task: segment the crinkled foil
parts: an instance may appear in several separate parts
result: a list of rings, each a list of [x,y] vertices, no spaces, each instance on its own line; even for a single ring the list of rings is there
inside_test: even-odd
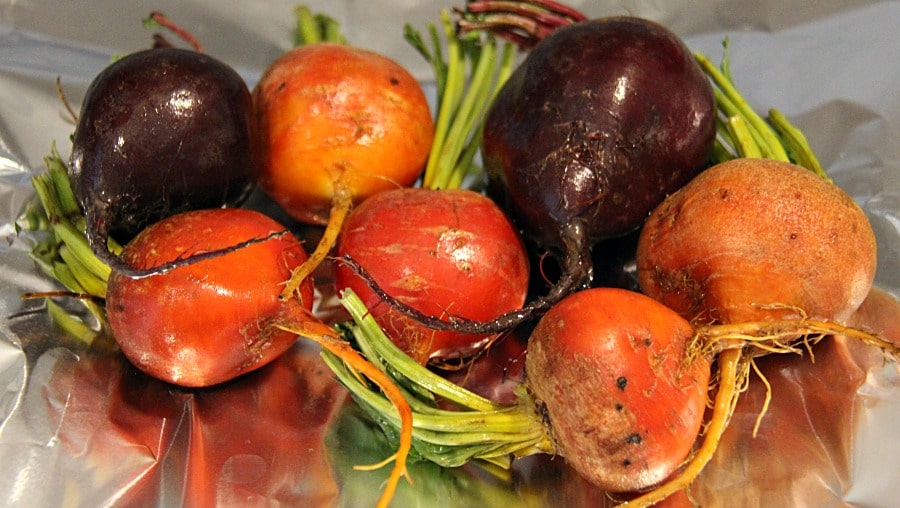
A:
[[[91,0],[72,2],[0,0],[0,291],[0,505],[12,507],[75,506],[372,506],[387,471],[358,471],[353,465],[378,463],[391,453],[333,380],[314,347],[302,343],[269,366],[226,385],[200,390],[181,389],[150,379],[131,367],[113,347],[86,350],[54,328],[38,301],[21,301],[21,293],[55,289],[28,257],[32,238],[18,235],[14,224],[33,195],[29,177],[43,169],[42,159],[55,141],[65,157],[73,124],[57,96],[57,76],[67,99],[77,107],[89,82],[114,56],[149,46],[151,34],[139,25],[151,10],[161,10],[196,34],[210,53],[232,64],[252,86],[264,67],[292,44],[293,2],[184,1],[126,2]],[[718,60],[728,37],[732,73],[742,91],[756,109],[778,108],[802,129],[834,179],[864,207],[878,235],[879,269],[875,283],[888,294],[900,295],[900,68],[898,64],[900,2],[859,0],[848,2],[690,0],[600,2],[568,2],[591,15],[632,14],[660,21],[684,37],[690,47]],[[896,365],[886,364],[870,350],[837,338],[821,343],[813,355],[768,357],[759,364],[772,388],[772,400],[754,438],[753,433],[767,390],[754,376],[717,454],[690,492],[667,501],[667,505],[790,507],[897,506],[894,490],[900,478],[900,440],[895,422],[900,418],[900,382]],[[518,462],[511,473],[499,474],[475,466],[446,471],[428,464],[410,464],[411,484],[401,484],[395,506],[604,506],[612,502],[575,475],[559,457],[532,457]],[[307,1],[312,8],[340,19],[353,42],[396,58],[427,83],[430,69],[401,37],[404,22],[423,28],[444,8],[463,3],[409,0]],[[876,327],[897,340],[899,313],[894,301],[870,302],[858,318],[861,324]]]

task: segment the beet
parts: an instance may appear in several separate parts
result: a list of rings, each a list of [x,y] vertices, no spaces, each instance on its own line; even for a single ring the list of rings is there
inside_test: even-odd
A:
[[[591,248],[600,240],[622,236],[639,228],[654,207],[710,164],[715,138],[716,101],[711,85],[689,49],[674,33],[652,21],[631,17],[609,17],[563,26],[534,46],[497,95],[484,124],[483,155],[489,178],[489,192],[508,210],[536,251],[552,254],[562,265],[562,275],[545,300],[533,303],[541,308],[575,289],[589,285],[592,278]]]
[[[433,329],[478,334],[506,332],[534,318],[570,293],[590,286],[594,278],[593,247],[602,240],[620,239],[638,230],[652,211],[669,194],[676,191],[714,161],[717,108],[713,86],[689,49],[674,33],[652,21],[631,17],[614,17],[576,22],[572,17],[562,19],[549,35],[530,34],[528,55],[500,89],[488,110],[483,127],[482,153],[489,180],[488,193],[504,207],[522,231],[536,259],[543,260],[548,253],[559,262],[559,275],[550,289],[520,309],[508,312],[490,321],[479,321],[449,314],[442,320],[423,315],[386,294],[370,276],[366,284],[392,307]],[[493,31],[512,40],[504,16],[501,21],[485,20],[466,29]],[[539,272],[545,276],[558,267],[540,267]],[[634,284],[628,278],[617,281],[619,285]]]
[[[108,251],[107,238],[111,235],[120,242],[126,242],[148,225],[179,212],[195,209],[238,205],[248,196],[254,185],[257,168],[256,142],[249,89],[240,76],[225,63],[197,51],[170,47],[149,49],[130,54],[112,63],[97,76],[87,90],[74,134],[70,170],[73,189],[87,217],[87,235],[96,254],[103,260],[118,265]]]

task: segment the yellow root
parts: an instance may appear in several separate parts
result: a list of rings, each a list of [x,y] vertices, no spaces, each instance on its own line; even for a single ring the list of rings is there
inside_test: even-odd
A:
[[[752,435],[754,438],[758,435],[758,431],[762,421],[763,417],[766,413],[771,402],[772,396],[772,390],[771,385],[768,380],[755,362],[751,358],[750,362],[754,371],[766,388],[764,401],[756,421],[753,428]]]
[[[335,330],[316,318],[309,312],[299,318],[293,317],[274,326],[314,341],[375,383],[392,403],[398,412],[401,424],[398,449],[395,454],[383,463],[394,461],[394,466],[388,478],[383,492],[376,505],[379,508],[386,508],[392,500],[401,477],[408,477],[406,461],[412,446],[413,424],[411,408],[400,390],[387,375],[363,357],[347,342],[338,337]]]
[[[881,349],[884,354],[896,361],[900,361],[900,346],[866,331],[831,322],[803,318],[795,320],[748,322],[705,326],[698,328],[694,341],[706,353],[715,353],[717,349],[742,348],[747,345],[756,348],[764,354],[773,353],[802,352],[798,345],[803,345],[805,350],[810,351],[810,346],[827,336],[840,335],[863,342],[865,344]]]
[[[352,207],[352,195],[348,189],[336,184],[332,205],[325,231],[316,248],[305,262],[294,269],[281,294],[282,299],[289,299],[297,292],[305,279],[310,276],[327,257],[336,243],[344,222]]]
[[[381,461],[373,464],[364,464],[362,465],[358,464],[353,466],[353,469],[359,471],[372,471],[377,470],[383,467],[392,462],[396,459],[396,454],[394,454]]]
[[[708,426],[701,446],[678,476],[634,499],[621,503],[620,506],[637,507],[649,507],[665,499],[671,495],[690,486],[713,456],[733,412],[740,393],[738,380],[744,377],[742,366],[743,362],[743,351],[739,349],[728,349],[718,356],[719,374],[719,384],[713,409],[713,415]]]
[[[895,361],[900,361],[900,347],[869,332],[826,321],[811,320],[803,317],[793,320],[749,322],[702,326],[698,327],[687,356],[688,360],[704,355],[711,357],[717,356],[718,368],[718,387],[714,403],[712,416],[708,424],[700,447],[677,476],[634,499],[624,502],[619,506],[638,507],[651,506],[690,486],[713,456],[733,413],[740,395],[746,386],[751,366],[767,386],[767,392],[771,392],[768,382],[752,360],[757,356],[774,353],[801,353],[806,350],[812,356],[812,345],[828,336],[842,335],[881,349],[884,354]],[[771,394],[768,393],[753,432],[754,436],[769,404]]]

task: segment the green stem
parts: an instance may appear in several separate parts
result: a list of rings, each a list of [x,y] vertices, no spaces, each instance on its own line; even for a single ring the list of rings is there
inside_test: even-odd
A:
[[[440,91],[441,101],[438,106],[433,145],[424,174],[423,181],[425,188],[435,188],[435,183],[439,176],[442,148],[445,142],[452,118],[457,107],[464,88],[465,78],[465,72],[460,44],[450,20],[448,11],[444,10],[441,14],[441,19],[447,43],[447,72],[444,88]]]
[[[481,136],[481,126],[489,104],[511,73],[514,66],[515,48],[510,44],[505,44],[499,66],[496,61],[500,46],[493,36],[485,34],[471,34],[462,38],[458,34],[447,9],[441,13],[441,23],[446,44],[447,60],[443,60],[442,44],[434,25],[429,25],[432,47],[426,47],[422,35],[408,24],[405,28],[405,38],[430,63],[435,75],[438,99],[434,139],[423,177],[423,187],[432,189],[462,188],[467,176],[472,176],[478,169],[473,162],[480,148]]]
[[[68,220],[60,218],[54,226],[54,230],[63,244],[67,245],[71,251],[73,258],[87,271],[104,281],[107,281],[111,271],[110,267],[101,261],[94,255],[86,238],[83,231],[77,229]]]
[[[427,25],[427,28],[431,43],[431,50],[425,43],[421,33],[409,24],[404,25],[404,38],[430,65],[435,79],[435,83],[437,91],[437,103],[440,104],[443,99],[443,92],[446,88],[447,76],[447,64],[444,58],[441,44],[441,40],[435,25],[432,23]]]
[[[32,250],[32,256],[43,271],[71,292],[101,298],[105,297],[110,268],[95,256],[85,236],[85,220],[72,190],[66,165],[53,143],[50,155],[45,157],[46,171],[32,178],[32,182],[36,195],[35,199],[27,209],[27,223],[30,231],[45,233]],[[95,332],[76,316],[64,317],[65,310],[47,299],[48,311],[61,328],[86,342],[90,342]],[[103,305],[86,297],[80,300],[102,328],[107,321]],[[110,240],[111,251],[118,253],[122,247]]]
[[[740,157],[751,158],[762,158],[763,156],[756,139],[754,138],[753,133],[741,116],[731,116],[725,122],[725,127],[727,132],[733,143],[733,147]]]
[[[786,116],[776,109],[770,109],[768,118],[769,122],[780,136],[784,143],[786,148],[795,162],[800,165],[807,168],[828,181],[832,181],[821,165],[802,131],[790,123]]]
[[[451,179],[447,184],[447,188],[458,188],[462,186],[466,177],[473,176],[477,170],[474,161],[476,156],[480,150],[484,127],[483,117],[479,117],[473,134],[470,141],[458,158]],[[516,48],[510,44],[505,43],[499,69],[495,78],[495,84],[485,104],[491,104],[499,91],[501,85],[505,83],[515,68]]]
[[[454,118],[449,128],[445,144],[441,148],[439,155],[439,167],[445,169],[439,173],[439,179],[433,184],[434,188],[447,188],[455,173],[457,158],[463,153],[470,134],[479,122],[481,110],[484,106],[490,93],[490,80],[495,60],[496,45],[486,44],[481,49],[477,58],[477,62],[469,83],[468,90],[462,99],[454,113]]]
[[[83,294],[87,293],[71,269],[64,261],[52,260],[45,265],[47,273],[63,285],[66,289],[75,293]]]
[[[413,448],[423,457],[444,467],[456,467],[483,456],[496,458],[494,452],[498,446],[494,441],[507,436],[466,432],[464,427],[448,424],[452,430],[447,432],[422,428],[422,415],[414,410],[413,437]],[[400,424],[400,420],[387,398],[362,381],[358,373],[354,372],[336,356],[324,350],[321,357],[340,381],[351,393],[356,401],[383,429],[389,437],[397,435]],[[510,461],[508,457],[504,468],[509,466]]]
[[[721,140],[717,138],[714,145],[712,159],[715,161],[722,162],[733,159],[736,157],[725,144]]]
[[[65,263],[76,263],[80,266],[74,270],[87,272],[99,279],[105,284],[111,271],[109,267],[95,256],[84,234],[84,230],[73,225],[69,219],[71,212],[65,209],[66,195],[71,194],[71,190],[68,178],[60,178],[58,173],[62,172],[55,166],[49,166],[46,172],[33,178],[32,184],[47,216],[50,227],[60,245],[67,245],[71,256]]]
[[[386,336],[357,295],[351,290],[345,289],[339,300],[357,324],[354,334],[358,342],[364,342],[395,371],[407,379],[412,379],[426,390],[466,408],[484,411],[494,411],[504,407],[461,387],[426,369],[397,347]]]
[[[751,157],[770,158],[794,163],[810,170],[826,180],[832,181],[822,167],[802,131],[796,127],[777,109],[770,109],[767,118],[763,119],[752,109],[737,89],[732,78],[727,54],[728,44],[726,39],[724,45],[726,52],[718,69],[704,54],[695,53],[696,60],[712,82],[720,115],[717,121],[718,138],[714,153],[714,160],[721,162],[737,157]]]
[[[718,68],[704,55],[700,53],[694,53],[697,61],[721,93],[721,98],[717,95],[718,102],[730,105],[728,115],[738,115],[742,116],[755,135],[759,137],[759,149],[765,157],[784,161],[790,160],[783,146],[777,136],[768,125],[753,109],[740,93],[729,78],[727,74]],[[727,55],[723,60],[723,68],[727,69]],[[728,100],[723,102],[722,98]]]
[[[65,309],[48,298],[46,303],[48,314],[53,322],[66,333],[89,346],[97,337],[100,333],[88,325],[83,321],[70,313]]]
[[[299,5],[294,8],[295,20],[295,46],[299,46],[324,42],[344,44],[347,42],[346,37],[341,33],[340,26],[338,21],[330,17],[320,13],[313,13],[311,9],[305,5]]]
[[[324,40],[327,41],[342,44],[347,44],[347,37],[341,32],[340,24],[335,19],[325,16],[319,15],[320,22]]]
[[[54,143],[51,148],[51,155],[44,158],[45,164],[47,168],[47,174],[56,193],[56,206],[59,211],[59,214],[72,220],[77,219],[84,220],[81,209],[72,189],[66,165],[61,158]]]
[[[102,278],[94,273],[85,268],[84,264],[79,260],[72,248],[65,244],[60,246],[59,251],[59,255],[65,265],[69,267],[72,275],[78,282],[83,292],[101,298],[105,298],[107,286],[107,278]]]
[[[350,290],[345,290],[339,299],[354,321],[348,332],[367,359],[388,375],[404,391],[413,411],[413,447],[423,457],[445,466],[459,466],[472,459],[485,460],[507,468],[512,458],[538,453],[549,453],[553,451],[552,441],[527,395],[522,394],[517,405],[505,405],[494,403],[439,376],[417,363],[395,346],[380,328],[357,295]],[[350,390],[354,397],[390,435],[398,433],[400,422],[389,400],[359,374],[331,353],[323,352],[323,358],[342,383]],[[461,409],[455,410],[443,409],[437,406],[438,399],[450,401]]]
[[[765,147],[767,143],[758,130],[753,127],[752,123],[748,123],[744,114],[731,98],[718,89],[714,89],[714,93],[716,98],[717,107],[723,118],[720,118],[723,128],[720,132],[724,132],[726,138],[738,157],[749,157],[749,154],[741,151],[742,149],[757,154],[756,157],[766,157]],[[741,126],[741,131],[744,136],[744,139],[732,139],[732,131],[733,127],[728,126],[736,119],[739,119]],[[752,143],[753,147],[749,147],[748,143]]]
[[[300,5],[295,8],[296,24],[296,35],[295,44],[297,46],[316,43],[321,41],[321,37],[313,18],[311,10],[306,5]]]

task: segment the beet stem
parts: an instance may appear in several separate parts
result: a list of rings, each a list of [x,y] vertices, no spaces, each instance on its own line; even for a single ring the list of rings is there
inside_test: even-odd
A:
[[[305,5],[297,5],[294,10],[296,20],[295,33],[295,46],[299,46],[323,42],[343,44],[347,44],[347,38],[341,31],[340,24],[336,19],[320,13],[313,13],[311,9]]]
[[[541,23],[562,26],[577,21],[584,20],[584,16],[577,11],[552,2],[534,2],[491,0],[476,1],[467,2],[466,12],[478,14],[496,12],[512,13],[533,19]]]
[[[766,119],[757,114],[738,90],[731,76],[728,60],[728,40],[724,41],[725,53],[718,68],[703,53],[695,53],[695,59],[714,85],[717,107],[720,113],[717,119],[717,130],[721,139],[717,138],[717,151],[715,161],[722,162],[737,157],[759,157],[770,158],[794,163],[806,168],[827,181],[833,181],[821,165],[813,150],[802,131],[795,126],[777,109],[771,108]],[[730,145],[731,151],[724,147],[723,141]]]
[[[716,86],[716,92],[717,102],[722,110],[729,116],[740,115],[750,126],[754,134],[760,141],[760,148],[766,158],[788,161],[788,156],[781,142],[775,133],[745,100],[735,86],[728,73],[727,54],[723,64],[718,68],[710,62],[708,58],[696,52],[695,59]]]
[[[345,329],[364,357],[401,387],[413,414],[412,420],[414,447],[424,458],[444,467],[461,466],[474,459],[481,459],[508,469],[513,458],[540,453],[555,453],[554,444],[529,395],[523,391],[517,404],[509,405],[495,403],[445,379],[419,364],[393,344],[357,295],[351,289],[344,289],[339,300],[354,321]],[[363,381],[362,374],[327,351],[322,357],[341,383],[350,390],[358,404],[376,420],[396,428],[402,425],[385,394]],[[437,408],[434,401],[439,398],[454,402],[460,409],[450,410]]]
[[[583,13],[565,4],[551,0],[506,1],[502,0],[468,0],[466,7],[467,12],[476,13],[483,13],[493,11],[500,11],[524,13],[530,13],[536,16],[551,16],[555,19],[565,20],[570,23],[585,21],[589,18]]]
[[[77,124],[78,116],[73,109],[66,96],[62,87],[61,81],[61,77],[59,75],[56,77],[55,88],[56,86],[57,95],[59,99],[69,116],[73,124]]]
[[[477,31],[489,32],[514,43],[524,49],[530,48],[559,28],[587,20],[587,16],[575,9],[551,0],[512,1],[496,0],[473,0],[468,2],[458,25],[462,33]]]
[[[171,31],[193,47],[197,53],[204,53],[204,49],[200,41],[193,36],[188,30],[176,23],[163,13],[158,11],[153,11],[145,21],[145,23],[155,23]]]
[[[434,24],[428,26],[431,45],[427,46],[421,33],[407,23],[404,30],[405,39],[432,67],[437,87],[437,105],[434,140],[423,174],[423,188],[444,189],[460,188],[467,176],[473,175],[478,168],[472,163],[481,146],[483,119],[490,103],[515,68],[515,47],[507,42],[501,50],[495,37],[461,37],[451,19],[449,10],[441,10],[440,19],[448,57],[445,61],[440,34]]]

